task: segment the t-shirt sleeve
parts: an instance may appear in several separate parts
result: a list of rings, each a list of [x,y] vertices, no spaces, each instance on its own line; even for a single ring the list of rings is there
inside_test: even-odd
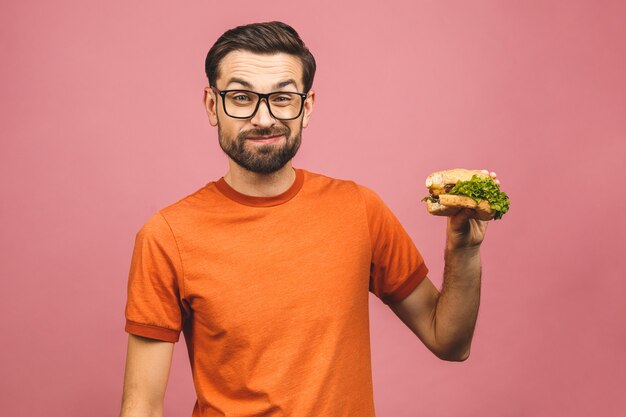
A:
[[[370,285],[369,290],[386,304],[400,301],[410,294],[426,276],[428,271],[422,256],[406,231],[397,218],[377,194],[366,186],[358,185],[365,200],[372,252],[370,271]]]
[[[177,342],[182,330],[185,311],[181,295],[182,277],[182,264],[176,241],[171,229],[161,213],[155,213],[143,226],[136,235],[128,282],[125,315],[126,320],[125,331],[131,334],[171,342]]]

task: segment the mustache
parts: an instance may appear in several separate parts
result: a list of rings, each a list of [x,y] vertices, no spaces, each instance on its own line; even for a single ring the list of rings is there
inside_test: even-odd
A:
[[[240,132],[238,135],[238,140],[242,141],[249,137],[270,136],[278,136],[283,135],[289,139],[291,130],[288,127],[284,126],[283,127],[269,128],[252,129],[247,131]]]

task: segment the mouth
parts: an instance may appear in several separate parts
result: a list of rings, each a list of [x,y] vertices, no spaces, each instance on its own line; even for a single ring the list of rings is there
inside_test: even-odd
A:
[[[259,143],[273,143],[278,141],[285,136],[282,135],[278,135],[276,136],[271,136],[253,137],[249,137],[245,139],[248,140]]]

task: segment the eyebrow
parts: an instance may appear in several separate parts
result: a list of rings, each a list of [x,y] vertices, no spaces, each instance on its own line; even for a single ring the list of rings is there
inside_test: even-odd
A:
[[[245,87],[246,88],[252,89],[253,87],[251,83],[247,81],[240,78],[233,77],[231,78],[230,78],[226,86],[226,89],[232,83],[237,83]],[[294,85],[297,89],[297,83],[292,79],[288,79],[274,84],[273,89],[277,89],[282,88],[289,85]]]
[[[288,79],[288,80],[282,81],[276,84],[275,84],[273,88],[282,88],[289,85],[294,85],[297,89],[297,85],[294,79]]]
[[[233,77],[234,78],[230,78],[226,86],[227,89],[229,85],[233,83],[237,83],[247,88],[252,88],[252,85],[248,82],[244,80],[239,78]]]

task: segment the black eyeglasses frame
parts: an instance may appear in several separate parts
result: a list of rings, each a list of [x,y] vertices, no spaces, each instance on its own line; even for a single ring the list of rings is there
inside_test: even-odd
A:
[[[221,96],[222,100],[224,113],[231,118],[240,119],[249,119],[255,116],[262,100],[265,100],[269,113],[274,119],[283,121],[294,120],[301,116],[305,101],[309,94],[305,93],[288,91],[277,91],[263,94],[251,90],[239,89],[220,90],[214,86],[210,87],[217,92]],[[235,91],[250,93],[257,95],[258,99],[256,106],[252,114],[249,117],[233,116],[227,112],[225,102],[225,95],[230,92],[234,92]],[[289,118],[280,118],[275,116],[272,111],[268,101],[270,95],[275,94],[286,94],[284,93],[297,94],[302,98],[299,111],[295,117]]]

